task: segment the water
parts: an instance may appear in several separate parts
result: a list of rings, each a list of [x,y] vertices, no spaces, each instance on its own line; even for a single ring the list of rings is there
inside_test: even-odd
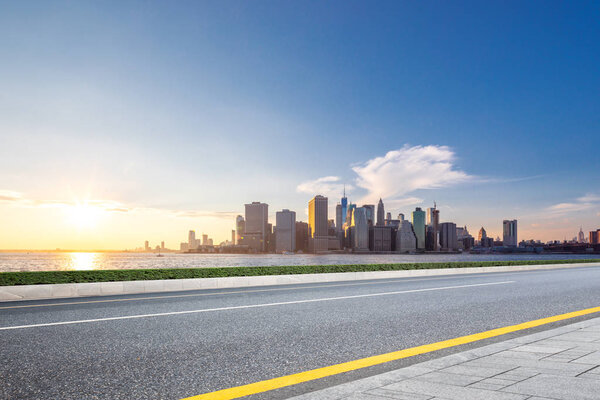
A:
[[[600,258],[598,255],[574,254],[447,254],[397,255],[393,254],[385,255],[378,254],[370,255],[337,254],[319,255],[303,254],[291,255],[269,254],[250,255],[246,254],[186,254],[166,253],[163,258],[150,253],[49,253],[0,253],[0,272],[16,271],[86,270],[175,268],[248,266],[346,264],[407,263],[418,262],[486,261],[511,260],[545,260],[568,259],[587,259]]]

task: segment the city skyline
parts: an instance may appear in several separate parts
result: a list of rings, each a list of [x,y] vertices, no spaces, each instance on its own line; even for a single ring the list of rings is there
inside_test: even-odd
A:
[[[317,194],[308,202],[308,222],[296,220],[296,212],[285,208],[275,212],[276,218],[275,223],[268,221],[268,203],[254,202],[245,205],[245,216],[239,215],[235,219],[235,229],[231,230],[231,238],[218,244],[205,233],[201,241],[196,239],[194,230],[189,231],[188,241],[180,243],[179,250],[166,248],[164,242],[156,246],[149,246],[147,239],[143,248],[136,248],[135,251],[158,251],[162,250],[188,252],[263,253],[292,253],[296,251],[312,253],[345,252],[421,253],[426,252],[486,251],[492,247],[501,252],[512,252],[511,248],[528,248],[530,252],[543,245],[574,244],[598,244],[598,229],[590,231],[587,237],[580,226],[579,233],[571,239],[544,241],[532,238],[518,238],[517,220],[502,220],[502,238],[489,236],[482,225],[477,236],[470,234],[466,225],[460,226],[446,218],[445,222],[440,222],[440,213],[436,202],[424,212],[419,206],[413,211],[411,221],[406,220],[401,211],[394,220],[391,212],[384,213],[384,202],[380,197],[375,214],[375,205],[348,203],[345,190],[335,208],[335,219],[329,218],[328,206],[329,198]],[[345,219],[341,215],[342,204],[349,205]],[[298,235],[307,237],[305,245],[295,239]]]
[[[0,64],[0,149],[0,249],[35,249],[114,250],[139,247],[144,242],[177,244],[188,230],[209,232],[216,243],[230,239],[236,215],[243,214],[243,204],[258,200],[269,203],[269,221],[275,221],[275,210],[295,210],[297,220],[307,221],[307,201],[317,193],[330,198],[329,215],[335,217],[335,204],[345,189],[356,204],[377,204],[380,197],[386,200],[386,211],[411,213],[416,206],[425,210],[437,201],[441,215],[450,215],[459,226],[485,227],[491,237],[503,237],[503,219],[519,220],[519,237],[545,241],[571,239],[582,228],[586,235],[600,226],[599,136],[600,50],[596,3],[578,5],[508,2],[428,5],[420,3],[380,2],[376,8],[360,2],[217,4],[208,2],[179,4],[135,2],[122,3],[54,2],[2,2],[0,17],[0,42],[7,62]]]

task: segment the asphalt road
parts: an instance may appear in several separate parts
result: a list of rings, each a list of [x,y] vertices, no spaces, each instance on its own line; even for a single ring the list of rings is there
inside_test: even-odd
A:
[[[176,399],[402,349],[577,310],[600,306],[600,266],[569,269],[431,277],[251,288],[23,302],[0,303],[0,399]],[[374,373],[369,369],[255,396],[259,398],[281,398]],[[403,361],[404,365],[417,361],[419,357]],[[398,367],[392,364],[381,368]]]

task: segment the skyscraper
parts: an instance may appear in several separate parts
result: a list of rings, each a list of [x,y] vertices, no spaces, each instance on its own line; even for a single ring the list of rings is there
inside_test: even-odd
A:
[[[328,250],[328,201],[327,197],[318,195],[309,201],[308,214],[309,236],[309,247],[313,252],[326,251]]]
[[[426,244],[427,250],[434,251],[438,251],[441,241],[440,237],[439,216],[439,211],[435,202],[434,203],[434,208],[427,208],[427,227],[430,234],[427,236],[429,240]]]
[[[453,251],[458,249],[458,245],[456,224],[449,222],[441,223],[439,227],[440,229],[440,240],[439,238],[441,249],[449,251]]]
[[[350,226],[351,224],[351,220],[353,211],[356,207],[356,205],[354,204],[349,204],[347,210],[346,217],[346,221],[347,226]]]
[[[417,249],[421,250],[425,250],[425,218],[426,216],[424,211],[418,206],[412,214],[412,222],[413,228],[417,241]]]
[[[308,225],[306,222],[298,221],[295,225],[296,246],[296,251],[300,251],[305,252],[309,250],[308,241],[309,243],[308,234]]]
[[[353,213],[351,226],[352,232],[352,237],[353,241],[352,246],[355,251],[369,251],[369,227],[367,222],[367,218],[366,211],[365,207],[360,207],[355,209]]]
[[[503,220],[503,245],[510,247],[516,247],[518,242],[517,239],[517,220]]]
[[[381,226],[385,225],[384,219],[385,221],[385,216],[384,205],[381,198],[380,199],[377,206],[377,226]]]
[[[296,247],[296,212],[285,209],[276,213],[275,245],[277,253],[295,251]]]
[[[195,236],[195,232],[194,230],[190,230],[188,234],[188,245],[190,250],[198,248]]]
[[[342,230],[343,224],[343,219],[342,206],[339,202],[336,206],[336,214],[335,227],[338,232]]]
[[[341,226],[337,228],[341,230],[345,221],[347,217],[347,211],[348,201],[345,194],[345,186],[344,184],[344,189],[343,196],[341,199],[341,213],[342,217]]]
[[[375,205],[371,205],[367,204],[362,206],[365,210],[366,215],[367,223],[369,227],[373,226],[376,224],[375,217],[376,219],[375,212]]]
[[[416,246],[417,240],[413,228],[412,224],[408,221],[403,218],[405,217],[401,214],[402,218],[400,218],[400,224],[396,236],[396,251],[403,253],[412,252],[416,250]]]
[[[585,236],[583,230],[582,232],[582,227],[580,227],[580,230],[578,234],[578,243],[584,243],[585,241]]]
[[[239,215],[236,218],[236,237],[235,244],[241,244],[241,240],[245,232],[245,221],[243,216]]]
[[[249,245],[251,249],[260,252],[266,251],[266,247],[268,224],[268,204],[259,202],[253,202],[249,204],[245,204],[245,225],[244,244]]]
[[[478,241],[481,242],[486,239],[487,239],[487,235],[486,231],[482,226],[478,234]]]
[[[600,244],[600,229],[597,229],[599,230],[589,232],[589,236],[588,240],[590,244]]]

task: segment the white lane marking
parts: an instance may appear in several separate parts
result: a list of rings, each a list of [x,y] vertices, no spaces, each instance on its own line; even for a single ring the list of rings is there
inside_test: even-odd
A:
[[[135,315],[82,320],[67,321],[16,326],[0,327],[0,330],[8,330],[29,328],[75,324],[131,319],[178,315],[219,311],[243,309],[266,307],[295,304],[351,299],[392,295],[432,291],[485,286],[498,285],[513,283],[516,281],[504,281],[502,282],[495,282],[476,284],[440,287],[399,291],[357,295],[324,298],[300,300],[284,302],[269,303],[249,305],[233,306],[217,308],[193,310],[148,314]]]
[[[149,300],[192,297],[215,296],[219,295],[251,293],[278,291],[284,291],[338,287],[373,285],[382,284],[411,282],[454,279],[455,275],[446,275],[437,277],[426,277],[414,279],[407,278],[383,279],[373,279],[376,281],[351,283],[329,284],[316,282],[312,285],[297,286],[293,283],[291,287],[242,290],[235,290],[205,293],[199,293],[174,295],[154,296],[115,299],[63,302],[52,303],[32,304],[0,307],[0,310],[24,308],[45,307],[67,305],[89,304],[132,301]],[[460,277],[463,278],[481,278],[485,279],[485,276],[467,274]],[[219,288],[214,289],[190,289],[195,291],[200,290],[219,290]]]

